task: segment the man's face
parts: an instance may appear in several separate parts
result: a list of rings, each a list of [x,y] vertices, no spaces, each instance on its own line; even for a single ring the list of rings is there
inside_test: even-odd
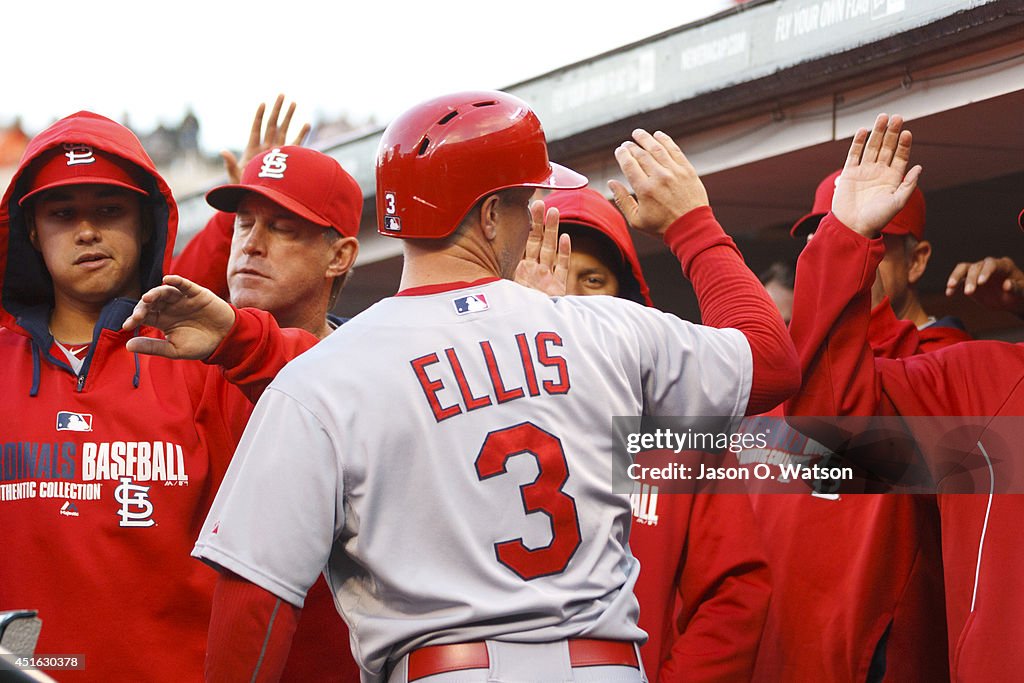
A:
[[[326,314],[326,299],[333,278],[325,276],[332,257],[329,243],[324,235],[325,228],[300,217],[261,195],[249,192],[240,203],[237,209],[227,274],[231,302],[238,307],[254,307],[270,312],[282,326],[302,326],[298,321],[321,318]]]
[[[593,240],[577,232],[572,239],[571,253],[567,287],[567,295],[596,295],[600,294],[618,296],[620,289],[619,282],[614,270],[602,259],[602,251]]]
[[[522,259],[532,226],[530,207],[530,201],[534,193],[533,188],[515,188],[501,192],[499,196],[500,223],[495,248],[502,277],[512,279],[519,263]]]
[[[766,291],[777,307],[785,323],[789,323],[791,319],[794,299],[794,291],[775,280],[771,280],[764,285]]]
[[[904,308],[910,285],[910,265],[906,248],[906,237],[902,235],[894,235],[882,234],[885,247],[885,254],[878,267],[878,274],[880,278],[894,310],[900,313]]]
[[[141,293],[139,270],[140,253],[143,240],[141,195],[125,189],[107,185],[85,184],[60,187],[41,194],[32,204],[33,217],[29,240],[41,252],[54,284],[56,305],[70,304],[92,310],[117,297],[137,298]]]

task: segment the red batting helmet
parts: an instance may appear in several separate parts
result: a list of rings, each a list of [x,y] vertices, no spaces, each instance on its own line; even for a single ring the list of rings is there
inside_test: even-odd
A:
[[[395,119],[383,133],[376,162],[378,232],[383,235],[405,238],[444,238],[451,234],[478,200],[495,191],[515,187],[534,187],[554,189],[573,189],[586,185],[587,179],[582,175],[549,161],[544,133],[538,118],[524,101],[507,93],[482,91],[458,93],[437,98],[416,106]]]

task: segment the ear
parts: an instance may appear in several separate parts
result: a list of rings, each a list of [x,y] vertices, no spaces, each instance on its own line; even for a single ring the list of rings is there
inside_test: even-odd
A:
[[[911,253],[907,255],[908,265],[908,282],[912,285],[916,284],[921,278],[925,271],[932,252],[930,242],[926,241],[920,241],[915,247]]]
[[[325,272],[325,278],[334,278],[342,275],[349,271],[353,266],[358,255],[359,245],[358,240],[354,237],[345,237],[335,241],[330,247],[331,253],[331,258]]]
[[[39,243],[37,231],[34,218],[34,210],[29,210],[23,214],[27,229],[29,241],[35,250],[41,252],[41,248]]]
[[[480,211],[479,216],[481,229],[484,237],[489,241],[496,239],[498,232],[498,227],[501,199],[498,194],[491,194],[484,198],[480,204]]]

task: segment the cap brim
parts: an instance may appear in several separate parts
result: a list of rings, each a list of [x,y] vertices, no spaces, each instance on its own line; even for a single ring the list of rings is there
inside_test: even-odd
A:
[[[76,185],[104,185],[120,187],[148,197],[148,192],[134,185],[106,177],[99,177],[77,176],[76,177],[63,179],[56,181],[35,189],[21,197],[18,201],[18,205],[21,206],[29,199],[47,191],[60,187]]]
[[[539,183],[527,185],[551,189],[578,189],[586,186],[589,182],[587,177],[559,164],[553,163],[549,164],[551,168],[551,172],[547,179]]]
[[[821,220],[827,214],[821,213],[809,213],[800,218],[790,229],[790,233],[792,237],[796,237],[805,236],[817,230]]]
[[[288,196],[272,189],[261,186],[253,186],[238,184],[218,186],[205,194],[206,202],[214,208],[226,212],[235,213],[246,193],[256,193],[272,201],[287,210],[311,222],[324,227],[334,227],[329,220]]]

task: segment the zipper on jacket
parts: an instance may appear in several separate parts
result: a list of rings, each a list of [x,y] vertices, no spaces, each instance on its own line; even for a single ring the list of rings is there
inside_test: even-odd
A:
[[[80,392],[83,390],[86,379],[86,374],[79,374],[77,380],[77,391]]]

